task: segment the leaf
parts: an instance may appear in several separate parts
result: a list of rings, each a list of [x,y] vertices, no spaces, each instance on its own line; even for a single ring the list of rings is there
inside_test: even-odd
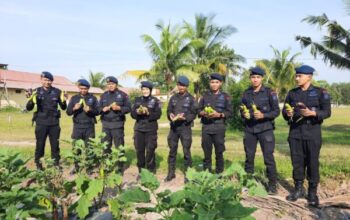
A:
[[[83,194],[88,187],[88,180],[85,175],[79,175],[76,179],[76,181],[75,179],[78,194]]]
[[[89,213],[89,208],[91,205],[91,203],[87,196],[83,195],[85,196],[83,196],[78,200],[78,204],[76,210],[78,214],[79,218],[84,219]]]
[[[91,181],[90,180],[89,186],[85,193],[88,199],[91,200],[95,197],[100,193],[103,191],[103,180],[99,179],[95,179]]]
[[[168,197],[170,197],[170,201],[169,205],[173,207],[174,205],[175,207],[178,206],[186,197],[186,195],[184,190],[180,190],[178,191],[173,193]]]
[[[177,208],[176,211],[175,209],[170,217],[170,220],[191,220],[193,219],[191,214],[187,212],[180,212]]]
[[[141,176],[141,185],[151,190],[152,191],[156,190],[159,186],[160,184],[155,175],[146,169],[142,169],[140,176]]]
[[[117,198],[121,201],[126,203],[130,202],[139,203],[145,203],[150,201],[150,195],[148,191],[143,191],[141,188],[137,187],[138,188],[129,189],[121,193],[119,197]]]
[[[107,187],[114,188],[115,186],[119,186],[122,182],[122,176],[116,173],[114,173],[110,174],[107,178],[106,183],[107,181]]]
[[[120,217],[121,207],[119,202],[118,199],[109,199],[107,202],[107,203],[109,207],[109,212],[110,210],[115,218],[116,218]]]
[[[222,211],[222,216],[224,219],[235,218],[243,218],[248,216],[254,212],[254,211],[258,209],[254,208],[248,208],[244,207],[239,203],[231,204],[233,203],[226,203],[220,208]]]
[[[216,215],[220,212],[217,210],[208,210],[206,209],[201,205],[198,206],[192,211],[198,215],[198,220],[212,220],[216,219]]]
[[[10,205],[6,210],[6,218],[4,219],[8,220],[11,220],[16,219],[17,209],[15,205]]]

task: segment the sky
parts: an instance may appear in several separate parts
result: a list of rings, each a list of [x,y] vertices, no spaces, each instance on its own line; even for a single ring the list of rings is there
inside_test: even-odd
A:
[[[303,49],[295,39],[296,35],[309,36],[316,40],[320,39],[323,32],[317,28],[300,21],[308,15],[320,15],[325,12],[329,18],[338,22],[348,29],[350,28],[350,16],[346,14],[342,0],[297,0],[293,1],[279,0],[254,1],[248,0],[220,0],[216,1],[198,0],[186,1],[182,0],[172,1],[156,0],[142,1],[131,0],[127,1],[57,0],[46,1],[42,0],[0,0],[0,63],[9,64],[9,69],[14,70],[40,73],[44,71],[49,71],[55,75],[62,75],[73,81],[88,76],[89,71],[102,72],[108,75],[121,76],[126,70],[145,70],[151,68],[152,60],[140,36],[147,33],[158,40],[159,33],[154,25],[160,20],[174,24],[181,24],[184,20],[193,24],[195,14],[201,13],[205,15],[216,14],[214,21],[217,25],[232,25],[238,30],[224,42],[248,60],[243,66],[248,68],[253,65],[256,59],[269,59],[273,58],[272,46],[279,50],[290,49],[292,54],[302,52],[297,61],[313,66],[317,71],[316,80],[326,80],[331,83],[336,82],[350,82],[350,72],[330,67],[323,62],[321,56],[316,59],[309,53],[309,48]],[[134,78],[120,79],[122,86],[133,87],[138,86]]]

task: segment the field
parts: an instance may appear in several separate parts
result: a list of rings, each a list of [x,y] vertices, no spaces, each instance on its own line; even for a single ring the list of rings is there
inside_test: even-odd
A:
[[[350,180],[350,108],[334,108],[332,111],[332,117],[324,122],[323,127],[323,144],[321,152],[320,161],[321,180],[323,184],[329,181],[334,183]],[[0,112],[0,153],[19,152],[25,157],[33,157],[35,145],[34,128],[31,124],[32,113],[10,112]],[[275,132],[276,140],[276,145],[275,154],[279,178],[282,181],[291,181],[292,169],[289,151],[289,147],[287,143],[288,127],[285,121],[280,116],[276,121],[276,128]],[[244,153],[242,141],[242,133],[237,131],[227,130],[226,138],[225,167],[229,166],[232,161],[237,161],[243,164],[244,160]],[[167,172],[167,156],[168,152],[167,139],[169,128],[169,124],[165,116],[163,108],[163,115],[159,123],[157,157],[157,172],[163,174]],[[193,130],[193,142],[192,146],[193,164],[197,169],[201,167],[203,155],[201,147],[201,126],[197,118]],[[133,145],[133,127],[134,121],[128,116],[125,129],[128,162],[131,166],[135,166],[136,162],[135,153]],[[72,121],[66,114],[62,114],[61,125],[61,140],[69,140],[72,129]],[[262,155],[259,148],[256,157],[256,172],[263,175],[265,171]],[[61,141],[61,153],[63,157],[71,153],[71,146],[65,142]],[[180,144],[178,152],[177,168],[183,169],[182,149]],[[50,156],[50,149],[47,141],[46,152],[46,156]],[[97,132],[101,131],[101,125],[99,122],[96,127]],[[33,166],[33,161],[30,165]]]

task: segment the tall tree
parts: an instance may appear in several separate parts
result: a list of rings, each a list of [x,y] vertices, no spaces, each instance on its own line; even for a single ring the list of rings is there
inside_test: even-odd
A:
[[[311,25],[317,25],[320,29],[325,28],[327,29],[327,35],[323,36],[322,41],[318,42],[313,41],[310,37],[302,36],[296,36],[296,40],[299,41],[302,47],[310,47],[310,53],[316,57],[318,55],[322,56],[324,61],[329,63],[332,66],[336,67],[340,69],[350,69],[350,30],[345,28],[335,21],[329,19],[326,14],[323,14],[319,16],[309,16],[301,20],[308,23]],[[349,15],[350,15],[350,0],[345,1]]]
[[[283,100],[285,98],[286,94],[289,90],[295,86],[295,67],[299,65],[295,60],[301,53],[298,53],[291,55],[289,49],[285,50],[281,52],[275,48],[271,46],[273,50],[274,54],[274,58],[270,60],[260,60],[256,62],[256,65],[259,66],[265,70],[266,74],[265,78],[265,82],[267,85],[275,90],[279,98],[279,100]]]
[[[198,75],[199,75],[199,80],[195,84],[195,89],[197,93],[204,89],[207,83],[207,77],[208,73],[215,71],[222,73],[223,75],[227,75],[227,73],[232,73],[234,68],[239,66],[235,63],[245,61],[242,56],[235,54],[235,51],[224,45],[224,41],[237,30],[231,25],[223,26],[218,26],[213,21],[216,15],[209,15],[197,14],[195,17],[195,22],[193,25],[185,21],[184,26],[188,38],[192,40],[202,40],[203,44],[201,47],[195,48],[192,51],[193,64],[192,65],[192,71]]]
[[[95,73],[91,71],[89,73],[88,80],[92,87],[97,87],[103,89],[104,89],[104,88],[106,84],[104,78],[105,80],[105,77],[104,73],[100,72],[95,72]]]
[[[177,74],[180,72],[184,72],[186,68],[190,68],[190,61],[191,49],[202,45],[202,41],[197,39],[187,41],[184,31],[176,24],[173,28],[170,24],[166,25],[161,21],[156,24],[156,28],[160,31],[160,38],[158,43],[152,36],[146,34],[142,35],[142,39],[146,44],[149,51],[153,59],[153,65],[151,69],[148,74],[153,75],[149,77],[157,78],[161,75],[163,79],[162,82],[164,82],[167,89],[169,91],[171,83],[176,80]]]

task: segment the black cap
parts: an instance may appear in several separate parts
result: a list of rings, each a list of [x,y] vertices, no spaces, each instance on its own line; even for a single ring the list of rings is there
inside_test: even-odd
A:
[[[141,84],[141,88],[144,87],[149,88],[150,90],[154,87],[153,86],[152,82],[146,81],[142,81]]]
[[[90,88],[90,83],[86,80],[84,79],[80,79],[77,81],[78,85],[83,86]]]
[[[223,76],[221,74],[217,73],[213,73],[210,75],[210,79],[212,80],[216,80],[223,81]]]
[[[303,65],[297,68],[295,68],[296,74],[304,74],[313,75],[313,74],[315,70],[313,67],[307,65]]]
[[[250,75],[257,75],[264,76],[265,74],[265,72],[262,68],[258,67],[253,67],[255,68],[251,68],[250,71]]]
[[[189,86],[189,79],[185,76],[182,76],[178,77],[177,83],[178,83],[183,86],[187,86],[185,87]]]
[[[52,81],[53,81],[53,76],[50,72],[44,71],[41,73],[41,77],[47,78],[48,79]]]
[[[107,83],[112,82],[116,84],[118,84],[118,81],[116,77],[112,76],[108,76],[106,79],[106,81]]]

